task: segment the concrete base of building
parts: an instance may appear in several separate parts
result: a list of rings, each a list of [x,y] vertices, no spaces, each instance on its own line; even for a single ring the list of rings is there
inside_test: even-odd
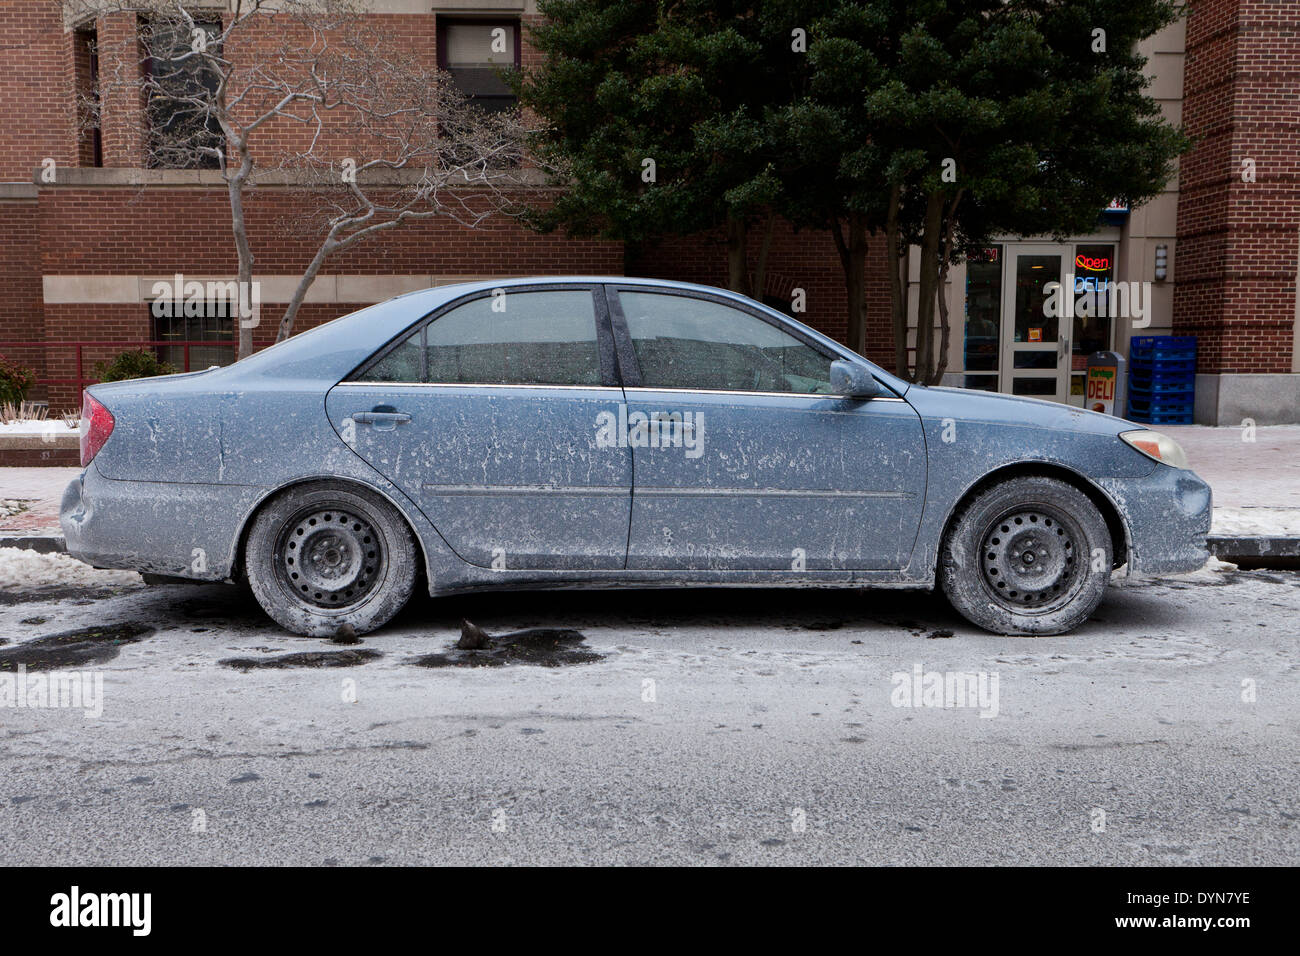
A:
[[[1250,419],[1257,425],[1300,424],[1300,374],[1264,374],[1220,373],[1222,374],[1196,374],[1194,417],[1196,424],[1240,426],[1245,419]]]

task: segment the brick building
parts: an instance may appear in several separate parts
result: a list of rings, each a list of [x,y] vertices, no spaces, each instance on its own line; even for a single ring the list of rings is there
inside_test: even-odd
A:
[[[1066,242],[1008,236],[951,273],[946,293],[955,324],[947,383],[1082,403],[1079,372],[1086,353],[1103,347],[1126,353],[1130,334],[1192,334],[1198,336],[1197,421],[1216,424],[1300,422],[1300,0],[1194,0],[1187,17],[1146,43],[1154,97],[1198,142],[1163,195],[1139,209],[1107,209],[1094,232]],[[134,341],[203,341],[190,349],[189,364],[197,368],[233,357],[230,321],[160,322],[149,307],[155,283],[179,273],[198,280],[233,276],[236,264],[226,194],[216,170],[143,168],[144,113],[128,98],[105,102],[102,129],[80,130],[73,104],[103,66],[91,55],[134,31],[135,19],[113,16],[67,24],[49,0],[0,0],[0,351],[39,372],[38,393],[58,409],[76,405],[79,379],[93,379],[93,365]],[[537,235],[508,220],[494,219],[472,230],[441,219],[409,224],[328,260],[296,322],[299,330],[409,289],[473,278],[527,274],[629,273],[722,284],[726,265],[719,237],[703,236],[631,250],[612,242]],[[536,15],[534,0],[370,0],[368,7],[417,55],[464,75],[467,88],[485,100],[503,95],[475,67],[476,38],[484,29],[504,28],[514,60],[526,67],[535,60],[524,28]],[[763,299],[782,306],[797,287],[807,295],[806,321],[840,338],[846,330],[843,280],[833,244],[826,234],[776,228]],[[269,181],[250,193],[247,212],[266,318],[254,333],[259,348],[273,340],[278,313],[314,249],[279,226],[294,216],[294,191]],[[1023,286],[1053,273],[1090,273],[1096,282],[1150,283],[1145,317],[1027,329]],[[886,264],[868,252],[868,357],[892,364]],[[166,357],[182,363],[185,350],[158,346]],[[219,19],[226,4],[215,0],[204,4]]]

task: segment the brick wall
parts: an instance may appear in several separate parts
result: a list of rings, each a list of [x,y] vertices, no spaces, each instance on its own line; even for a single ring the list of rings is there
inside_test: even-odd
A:
[[[1196,0],[1188,17],[1184,119],[1198,146],[1181,165],[1174,329],[1201,337],[1201,371],[1276,372],[1290,370],[1300,195],[1300,0]],[[52,342],[105,337],[147,337],[149,329],[144,306],[42,306],[41,275],[119,275],[234,272],[226,194],[221,188],[90,188],[57,183],[41,187],[39,201],[0,201],[0,276],[8,293],[0,303],[0,341],[49,337]],[[326,264],[326,274],[542,274],[627,272],[724,285],[725,253],[718,235],[666,241],[624,254],[619,244],[536,235],[502,219],[472,231],[443,220],[414,224],[368,242]],[[38,0],[0,0],[0,28],[5,38],[0,75],[0,181],[30,181],[45,157],[65,167],[92,163],[87,138],[77,132],[74,89],[87,77],[86,34],[64,32],[54,4]],[[796,286],[807,293],[804,321],[842,340],[846,329],[844,284],[833,242],[825,232],[794,232],[781,223],[769,253],[766,295],[787,300]],[[259,188],[248,195],[248,216],[260,275],[300,272],[313,246],[283,227],[302,218],[301,197],[280,188]],[[122,95],[108,104],[103,139],[104,166],[137,167],[142,161],[143,131],[139,98]],[[888,368],[893,364],[885,265],[878,236],[868,243],[867,354]],[[436,58],[436,17],[418,13],[376,19],[401,47],[431,66]],[[136,23],[129,17],[109,17],[94,23],[101,50],[129,50]],[[271,153],[301,144],[303,127],[278,122],[267,136]],[[353,308],[315,305],[304,308],[300,329]],[[232,45],[231,53],[277,42],[277,38],[247,38]],[[255,339],[262,346],[274,332],[274,303]],[[68,350],[53,349],[48,374],[68,367]],[[1241,182],[1241,160],[1255,160],[1256,182]],[[524,67],[536,64],[538,54],[525,42],[520,53]],[[755,229],[750,258],[756,258],[761,237]],[[348,143],[331,143],[344,155]]]
[[[1290,372],[1300,218],[1300,35],[1300,0],[1199,0],[1191,5],[1187,26],[1183,119],[1197,146],[1181,163],[1178,220],[1178,281],[1174,301],[1174,332],[1198,335],[1200,372]],[[1243,182],[1243,160],[1254,160],[1255,182]]]
[[[35,200],[0,199],[0,343],[39,342],[44,338],[39,240]],[[11,344],[0,344],[0,354],[11,361],[35,370],[39,378],[46,375],[44,350],[36,347],[24,347]],[[45,396],[33,393],[30,397],[41,398]]]
[[[78,160],[73,103],[72,79],[73,35],[64,32],[56,4],[42,0],[0,0],[0,182],[32,182],[33,173],[47,157],[62,165],[76,165]]]
[[[41,190],[40,200],[42,270],[50,274],[112,274],[233,273],[236,267],[227,196],[223,188],[111,188],[87,189],[66,187]],[[444,218],[417,221],[370,238],[328,260],[326,274],[395,274],[524,275],[621,271],[621,247],[614,243],[538,235],[507,219],[497,216],[472,229]],[[246,220],[255,257],[255,271],[264,274],[302,273],[318,243],[300,234],[295,221],[303,212],[300,195],[288,190],[267,188],[250,191],[245,200]]]

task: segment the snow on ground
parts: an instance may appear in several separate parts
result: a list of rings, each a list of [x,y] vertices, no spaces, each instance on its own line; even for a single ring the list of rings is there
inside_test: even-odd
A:
[[[28,510],[29,506],[27,502],[15,499],[0,499],[0,518],[7,518],[24,512]]]
[[[71,587],[118,587],[144,584],[139,574],[129,571],[111,571],[97,570],[65,554],[54,553],[44,554],[29,550],[14,548],[0,548],[0,591],[12,591],[54,586]]]
[[[68,427],[60,418],[56,417],[43,420],[29,420],[6,422],[0,422],[0,437],[6,436],[23,437],[31,436],[36,437],[71,435],[78,435],[78,429]]]
[[[1156,576],[1130,573],[1126,564],[1115,570],[1110,580],[1110,586],[1120,588],[1139,588],[1148,586],[1154,576],[1164,580],[1176,580],[1199,584],[1222,584],[1225,580],[1220,575],[1238,571],[1238,565],[1210,555],[1204,565],[1196,571],[1177,574],[1163,574]]]
[[[1215,507],[1213,511],[1211,534],[1217,536],[1291,536],[1300,535],[1300,508],[1236,507]]]

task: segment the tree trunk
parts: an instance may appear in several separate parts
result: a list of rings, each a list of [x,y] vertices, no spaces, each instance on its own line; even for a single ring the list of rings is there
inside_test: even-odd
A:
[[[765,292],[766,268],[774,231],[775,219],[775,212],[770,211],[765,226],[757,262],[754,273],[750,293],[751,297],[761,302]]]
[[[727,224],[728,289],[749,296],[747,242],[747,230],[744,218],[728,212]]]
[[[277,330],[276,343],[283,341],[291,335],[298,311],[325,260],[333,250],[332,234],[320,247],[305,271],[294,291]]]
[[[906,342],[908,319],[910,312],[910,260],[911,248],[909,244],[902,242],[898,251],[897,269],[901,286],[901,307],[900,318],[902,333],[900,340],[902,377],[908,377],[908,364]]]
[[[831,231],[841,263],[844,276],[847,301],[847,317],[846,344],[857,353],[866,354],[866,326],[865,295],[866,279],[867,223],[866,214],[851,209],[848,214],[847,238],[838,216],[831,218]]]
[[[907,332],[906,267],[905,247],[901,243],[899,223],[899,210],[901,199],[901,186],[896,184],[891,187],[886,226],[886,237],[890,290],[891,320],[894,340],[895,374],[903,378],[908,378],[906,343]]]
[[[847,280],[848,302],[848,346],[858,353],[866,355],[865,301],[867,232],[864,213],[850,210],[848,244],[849,270]]]
[[[936,289],[940,268],[940,257],[941,235],[945,198],[942,193],[934,192],[927,197],[921,246],[918,297],[917,341],[915,369],[912,380],[921,383],[928,382],[933,372],[934,318],[936,299]]]
[[[245,145],[240,151],[240,165],[237,171],[226,179],[232,218],[232,230],[236,247],[238,268],[239,298],[242,303],[246,295],[251,298],[251,286],[253,274],[254,258],[249,239],[243,205],[243,191],[252,168],[251,156]],[[237,360],[248,357],[253,352],[253,326],[236,309],[234,320],[238,325],[238,343]]]
[[[935,385],[940,384],[948,366],[948,356],[951,337],[951,323],[947,295],[947,282],[953,250],[955,231],[956,211],[962,197],[962,190],[958,190],[951,203],[945,211],[941,257],[936,294],[940,321],[940,342],[934,372],[927,384]]]

